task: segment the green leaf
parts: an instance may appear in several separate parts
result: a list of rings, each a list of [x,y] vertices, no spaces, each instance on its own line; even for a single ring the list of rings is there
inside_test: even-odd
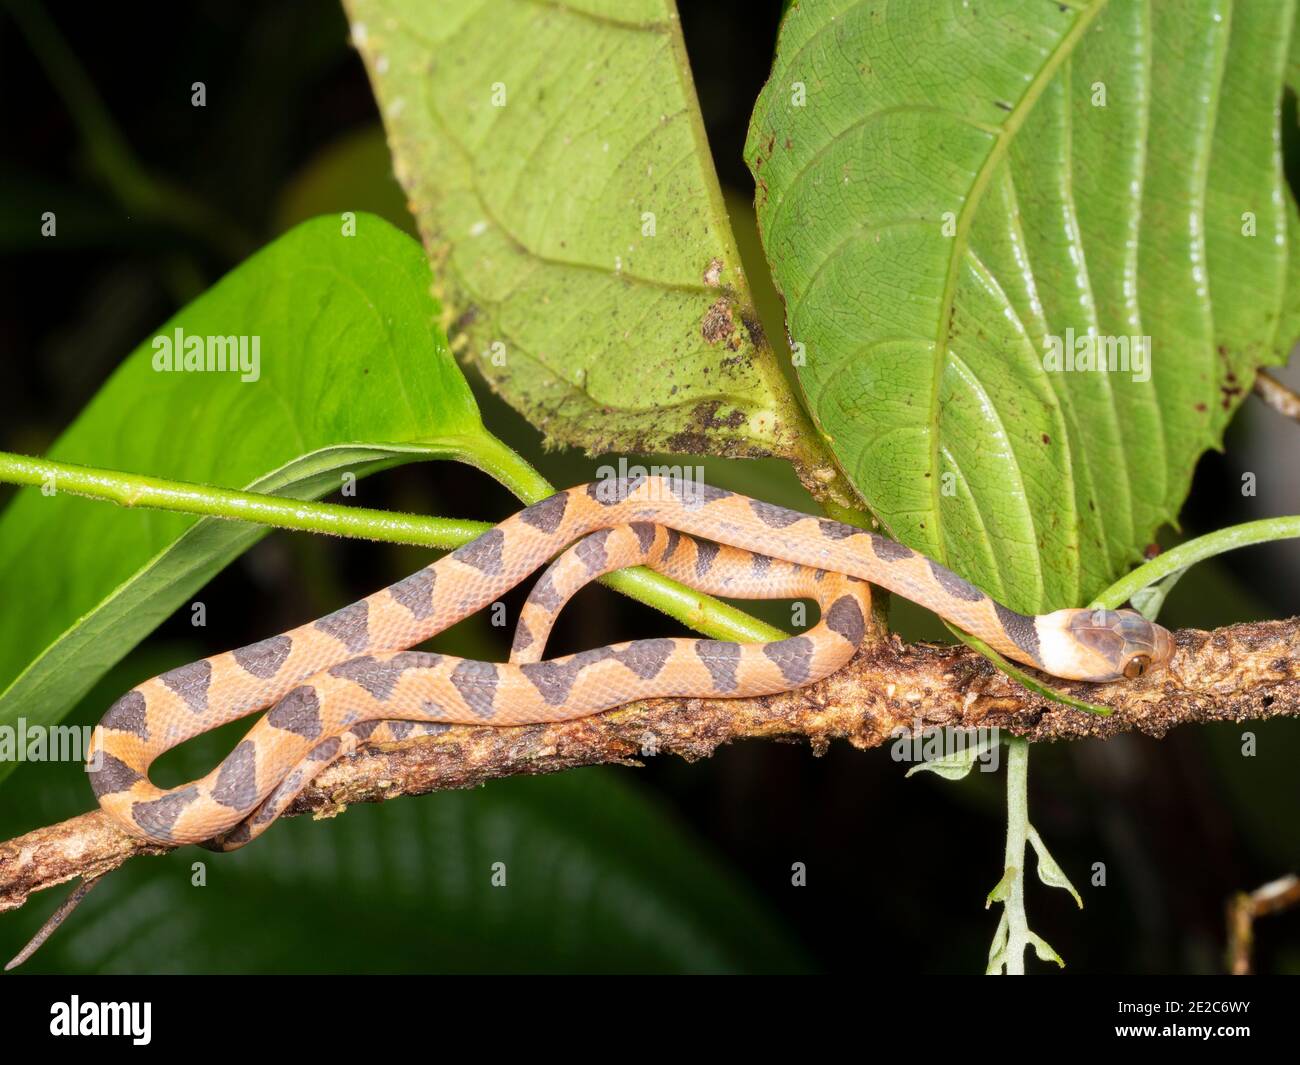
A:
[[[1007,866],[1004,875],[988,894],[986,898],[986,910],[996,902],[1005,902],[1008,896],[1009,888],[1019,874],[1015,866]]]
[[[908,769],[904,778],[910,777],[917,772],[928,771],[952,781],[964,779],[970,772],[976,763],[993,747],[1001,741],[994,736],[987,736],[950,754],[922,762]]]
[[[497,390],[552,440],[597,451],[790,456],[825,481],[836,474],[791,394],[758,321],[713,170],[673,0],[602,0],[549,4],[518,0],[347,0],[354,40],[365,60],[386,125],[397,171],[431,255],[454,349],[475,362]]]
[[[49,453],[50,458],[308,499],[339,488],[342,474],[362,475],[415,458],[448,457],[474,462],[500,446],[483,428],[471,394],[434,323],[439,309],[429,294],[430,270],[418,244],[375,216],[359,215],[355,237],[342,236],[337,218],[305,223],[251,258],[159,329],[157,335],[260,337],[260,373],[254,382],[228,372],[158,372],[150,336],[129,356]],[[125,511],[69,495],[22,489],[0,520],[0,725],[57,721],[93,682],[209,579],[267,531],[264,527],[150,511]]]
[[[1085,603],[1138,558],[1160,525],[1176,518],[1198,456],[1218,441],[1259,365],[1282,361],[1295,335],[1297,288],[1287,286],[1291,198],[1282,178],[1278,119],[1295,5],[1199,0],[1176,4],[1123,0],[1064,3],[824,0],[793,6],[782,27],[774,68],[753,115],[745,156],[756,179],[759,222],[793,339],[807,347],[800,379],[821,432],[865,500],[899,539],[950,565],[1016,610],[1039,611]],[[1066,339],[1073,336],[1151,337],[1150,381],[1132,361],[1111,372],[1050,370],[1045,363],[1049,337]]]
[[[1005,907],[1001,913],[999,922],[989,949],[987,965],[985,975],[999,975],[1004,965],[1009,934],[1009,920]]]
[[[1068,891],[1073,897],[1079,908],[1083,909],[1083,903],[1080,895],[1049,851],[1035,828],[1030,823],[1027,834],[1028,839],[1034,850],[1037,857],[1037,869],[1040,880],[1046,885]]]
[[[1038,960],[1055,962],[1061,968],[1065,968],[1065,962],[1059,955],[1048,943],[1030,930],[1027,934],[1028,941],[1033,945]]]

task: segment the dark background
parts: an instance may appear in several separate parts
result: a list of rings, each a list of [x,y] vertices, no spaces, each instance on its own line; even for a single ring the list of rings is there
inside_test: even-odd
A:
[[[0,449],[43,453],[127,353],[155,327],[253,250],[307,216],[342,209],[372,209],[414,232],[384,158],[375,104],[337,3],[303,2],[98,5],[11,5],[0,5],[0,79],[5,127],[0,223],[5,283],[0,289]],[[400,891],[378,874],[367,895],[332,890],[329,869],[295,898],[274,871],[278,853],[298,859],[328,835],[345,880],[367,861],[380,870],[403,858],[347,850],[356,834],[369,831],[400,851],[410,809],[437,828],[439,809],[455,809],[469,826],[495,824],[533,806],[581,807],[584,784],[554,779],[503,782],[469,795],[409,799],[351,813],[330,825],[283,824],[251,848],[239,906],[214,894],[162,893],[161,880],[184,882],[192,855],[132,864],[101,889],[30,967],[50,971],[257,968],[317,970],[720,968],[980,972],[997,917],[982,902],[1000,875],[1003,835],[1002,776],[973,775],[955,785],[926,774],[907,780],[887,752],[835,747],[818,759],[805,747],[749,742],[695,765],[659,758],[640,770],[594,770],[569,776],[616,775],[691,844],[677,859],[752,899],[753,942],[779,944],[716,962],[636,961],[619,939],[638,914],[611,901],[604,941],[568,956],[539,933],[527,951],[455,940],[454,926],[468,911],[449,904],[432,915],[453,928],[412,927],[427,862],[445,859],[435,834],[405,856],[412,880]],[[1027,897],[1031,923],[1078,972],[1220,972],[1228,898],[1298,868],[1300,839],[1296,808],[1300,737],[1293,721],[1183,729],[1160,741],[1132,738],[1034,748],[1030,776],[1032,820],[1086,900],[1086,909],[1031,879]],[[210,626],[197,637],[184,610],[124,663],[69,720],[93,722],[116,693],[168,666],[257,639],[364,595],[426,560],[413,551],[275,532],[203,590]],[[751,183],[740,154],[751,107],[771,62],[780,3],[686,3],[680,12],[710,140],[741,241],[752,240]],[[1297,428],[1249,398],[1229,433],[1226,452],[1202,460],[1184,519],[1184,536],[1252,518],[1298,510]],[[1161,618],[1172,626],[1211,626],[1295,612],[1300,556],[1288,545],[1240,552],[1184,577]],[[364,481],[356,504],[498,520],[518,507],[503,489],[465,467],[443,464],[392,470]],[[146,170],[222,216],[221,236],[197,234],[114,192],[73,115],[102,108]],[[0,839],[91,807],[90,789],[69,766],[24,766],[0,785]],[[557,632],[556,651],[678,630],[668,621],[603,589],[587,589]],[[539,434],[474,380],[486,424],[561,486],[589,479],[597,460],[541,451]],[[1264,972],[1300,972],[1300,911],[1260,923],[1256,964]],[[55,903],[51,894],[0,920],[0,953],[16,950]],[[450,647],[503,656],[506,637],[479,621],[461,628]],[[165,783],[214,764],[223,748],[202,744],[191,760],[166,761]],[[763,464],[773,498],[801,505],[800,490],[780,464]],[[540,923],[589,918],[560,901],[525,918]],[[933,622],[902,609],[897,626],[907,635],[937,635]],[[35,218],[57,209],[60,239],[42,243]],[[1240,477],[1258,471],[1260,497],[1242,498]],[[190,84],[207,83],[207,109],[190,107]],[[808,887],[790,887],[791,862],[807,863]],[[1246,729],[1259,737],[1256,758],[1239,754]],[[1089,887],[1089,870],[1105,862],[1107,887]],[[247,952],[239,942],[282,943],[280,951]],[[0,587],[0,609],[39,610],[40,604],[7,602]],[[709,465],[711,479],[728,484],[728,464]],[[386,901],[413,891],[410,908]],[[142,927],[174,930],[150,939]]]

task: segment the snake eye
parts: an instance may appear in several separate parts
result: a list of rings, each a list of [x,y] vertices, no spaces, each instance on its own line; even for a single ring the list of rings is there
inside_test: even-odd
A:
[[[1137,654],[1128,660],[1123,671],[1126,678],[1133,679],[1140,677],[1147,671],[1151,661],[1150,656],[1143,654]]]

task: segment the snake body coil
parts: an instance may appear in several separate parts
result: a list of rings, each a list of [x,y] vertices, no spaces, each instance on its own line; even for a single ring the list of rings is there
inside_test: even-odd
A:
[[[656,476],[576,486],[529,507],[428,567],[333,614],[280,635],[169,671],[132,689],[107,710],[90,751],[91,784],[103,809],[131,834],[164,844],[201,843],[232,850],[263,832],[322,768],[363,742],[397,738],[457,724],[517,725],[579,718],[637,699],[666,696],[735,697],[774,693],[812,683],[847,663],[865,632],[870,581],[926,607],[1012,658],[1063,678],[1101,681],[1135,676],[1170,659],[1170,634],[1130,611],[1067,610],[1031,617],[1009,610],[949,570],[898,543],[854,527],[694,483]],[[818,625],[801,635],[766,645],[685,638],[641,640],[545,661],[540,658],[550,627],[564,602],[583,584],[611,570],[642,563],[706,592],[737,598],[815,597],[822,611]],[[408,649],[485,606],[553,557],[521,613],[510,663],[489,663]],[[147,779],[151,762],[187,739],[268,706],[270,710],[217,768],[197,782],[160,790]]]

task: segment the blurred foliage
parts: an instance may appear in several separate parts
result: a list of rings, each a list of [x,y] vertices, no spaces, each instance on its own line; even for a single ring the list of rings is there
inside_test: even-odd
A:
[[[379,216],[413,236],[417,236],[414,220],[406,207],[405,197],[392,174],[392,164],[382,127],[376,123],[344,134],[319,152],[289,180],[280,196],[272,225],[278,231],[286,231],[299,223],[323,214],[337,214],[344,211],[365,211]]]

